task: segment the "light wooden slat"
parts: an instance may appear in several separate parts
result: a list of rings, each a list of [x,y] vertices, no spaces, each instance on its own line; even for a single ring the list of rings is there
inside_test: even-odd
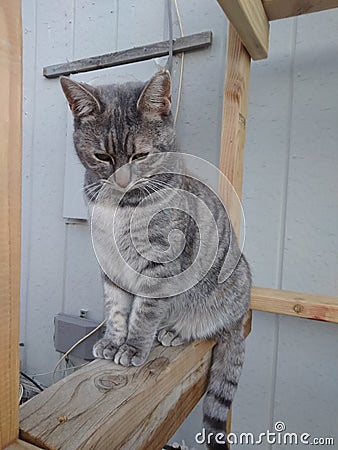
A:
[[[238,33],[241,39],[252,59],[257,60],[267,58],[269,45],[269,22],[262,4],[261,0],[218,0],[218,2],[232,24]]]
[[[205,390],[211,353],[210,348],[213,343],[204,341],[183,347],[164,347],[159,345],[154,348],[146,364],[141,367],[124,367],[115,365],[112,361],[97,360],[42,392],[21,407],[20,434],[23,439],[48,449],[69,450],[98,448],[102,450],[114,448],[123,449],[132,449],[157,450],[163,446],[193,407]]]
[[[18,440],[16,441],[4,449],[6,450],[36,450],[42,448],[33,445],[21,440]]]
[[[234,188],[234,191],[229,185],[221,176],[219,184],[219,193],[225,204],[229,213],[235,231],[238,237],[240,233],[241,213],[239,200],[242,198],[242,186],[244,162],[244,152],[246,133],[246,123],[248,103],[250,72],[250,65],[251,59],[237,32],[231,23],[229,23],[228,32],[226,62],[226,68],[224,92],[221,141],[220,162],[219,166],[221,171]],[[245,335],[250,334],[252,317],[251,311],[249,311],[244,321]],[[231,410],[227,422],[227,432],[231,432]]]
[[[268,288],[255,287],[252,289],[251,304],[251,309],[280,314],[328,322],[338,323],[338,297],[323,296],[319,295],[289,291],[272,289]]]
[[[273,20],[296,16],[330,9],[338,7],[338,0],[262,0],[263,4],[265,10],[269,20]]]
[[[0,97],[1,101],[0,116],[0,264],[0,315],[1,319],[0,334],[0,372],[1,376],[0,389],[0,449],[17,439],[18,429],[19,366],[19,297],[20,275],[20,225],[21,203],[21,4],[20,0],[0,2]]]
[[[242,188],[245,140],[246,136],[246,124],[250,74],[250,56],[244,47],[234,27],[229,23],[228,33],[226,73],[224,90],[223,113],[221,143],[220,162],[219,166],[220,170],[227,178],[236,191],[229,189],[229,185],[221,178],[219,189],[220,195],[228,209],[236,234],[239,236],[241,215],[239,198],[240,200],[242,196]]]

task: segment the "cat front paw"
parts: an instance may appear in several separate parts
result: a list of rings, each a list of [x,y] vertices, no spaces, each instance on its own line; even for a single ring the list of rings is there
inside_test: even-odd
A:
[[[124,343],[118,350],[114,358],[114,362],[121,365],[126,366],[141,366],[146,360],[150,352],[150,348],[144,349],[140,349],[134,346],[127,343]]]
[[[110,339],[106,338],[102,338],[94,344],[93,349],[93,354],[95,358],[99,358],[104,359],[113,360],[120,346]]]
[[[178,346],[183,344],[186,342],[176,331],[167,329],[163,329],[159,331],[157,338],[160,343],[164,346]]]

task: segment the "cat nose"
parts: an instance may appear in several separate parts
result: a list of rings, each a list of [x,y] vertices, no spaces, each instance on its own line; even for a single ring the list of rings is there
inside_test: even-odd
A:
[[[130,169],[128,166],[123,166],[117,170],[114,174],[114,179],[117,184],[118,185],[123,188],[126,188],[130,182],[131,178],[131,174]]]

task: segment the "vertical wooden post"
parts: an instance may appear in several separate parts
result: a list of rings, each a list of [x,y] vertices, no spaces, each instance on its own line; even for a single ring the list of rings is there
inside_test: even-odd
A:
[[[220,160],[220,170],[228,179],[235,189],[240,200],[242,196],[243,165],[244,155],[244,149],[246,134],[246,123],[249,87],[250,71],[250,57],[233,26],[229,21],[226,61],[226,71],[224,93],[222,128]],[[241,214],[239,208],[239,204],[225,184],[221,180],[220,185],[220,194],[224,200],[228,208],[236,234],[239,235]]]
[[[244,150],[246,134],[246,123],[248,102],[250,71],[250,65],[251,59],[232,24],[229,21],[226,61],[226,69],[224,93],[220,162],[220,170],[228,179],[234,188],[240,200],[242,196],[242,188],[244,157]],[[241,217],[240,204],[233,192],[221,178],[219,188],[220,194],[226,205],[236,233],[239,238]],[[249,314],[245,325],[246,335],[249,332],[251,323],[251,314]],[[231,412],[230,410],[227,426],[227,432],[229,433],[231,429]]]
[[[0,270],[0,315],[1,319],[0,334],[0,445],[1,449],[16,439],[18,434],[19,356],[19,297],[20,275],[20,238],[21,204],[21,92],[22,88],[21,65],[21,0],[1,1],[0,8],[0,95],[1,102],[0,115]]]

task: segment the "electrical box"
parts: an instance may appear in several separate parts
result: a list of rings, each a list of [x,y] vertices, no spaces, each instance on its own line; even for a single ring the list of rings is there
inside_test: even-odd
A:
[[[59,313],[54,318],[54,344],[56,351],[63,353],[67,352],[73,345],[97,327],[100,323],[93,320],[67,314]],[[69,355],[72,356],[87,360],[93,360],[92,348],[96,341],[102,337],[102,327],[93,334],[87,338],[73,350]]]

